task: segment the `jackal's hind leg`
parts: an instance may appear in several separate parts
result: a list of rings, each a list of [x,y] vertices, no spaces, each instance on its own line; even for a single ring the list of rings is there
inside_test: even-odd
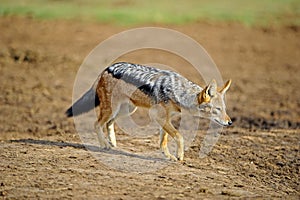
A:
[[[94,125],[95,133],[96,131],[98,139],[100,146],[100,148],[109,149],[111,148],[111,146],[108,142],[106,138],[103,133],[103,126],[100,125],[98,121],[96,121]]]
[[[111,146],[115,147],[117,146],[116,141],[116,137],[114,127],[114,123],[117,118],[119,118],[133,114],[136,111],[137,107],[132,104],[124,103],[125,104],[121,104],[119,108],[115,114],[113,118],[106,123],[106,127],[108,135],[109,143],[110,141]]]
[[[177,161],[177,159],[174,155],[170,154],[167,143],[168,141],[168,133],[162,129],[160,129],[160,147],[166,157],[171,160]]]
[[[108,136],[109,141],[113,147],[116,147],[117,146],[116,142],[116,138],[114,128],[114,119],[111,120],[106,124]]]

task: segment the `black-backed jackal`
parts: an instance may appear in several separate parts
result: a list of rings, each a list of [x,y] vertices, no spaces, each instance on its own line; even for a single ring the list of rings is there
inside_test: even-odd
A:
[[[171,123],[171,116],[173,112],[181,112],[183,108],[193,115],[208,118],[224,126],[232,125],[230,117],[226,114],[224,98],[226,91],[230,88],[231,81],[229,80],[221,89],[217,89],[217,85],[215,80],[205,87],[204,89],[175,72],[167,70],[162,70],[151,67],[123,62],[116,63],[106,68],[99,76],[91,88],[66,111],[67,117],[75,116],[88,111],[98,106],[100,111],[95,126],[102,129],[106,127],[108,136],[108,140],[102,135],[102,131],[97,130],[100,147],[109,148],[116,145],[116,139],[114,129],[114,121],[121,115],[133,113],[137,107],[144,107],[149,108],[159,104],[160,108],[155,120],[162,128],[160,139],[160,147],[167,158],[174,160],[183,160],[184,154],[184,143],[183,138]],[[168,135],[175,139],[177,146],[177,153],[176,157],[169,152],[167,145]]]

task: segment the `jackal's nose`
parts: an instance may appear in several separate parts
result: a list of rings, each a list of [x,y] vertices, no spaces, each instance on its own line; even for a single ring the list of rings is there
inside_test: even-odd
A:
[[[228,121],[228,124],[229,126],[232,125],[233,122],[231,121],[232,120]]]

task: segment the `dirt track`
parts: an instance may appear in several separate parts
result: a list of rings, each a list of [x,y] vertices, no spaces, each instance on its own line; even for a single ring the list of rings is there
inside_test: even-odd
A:
[[[84,148],[75,130],[72,120],[65,117],[63,112],[71,104],[73,83],[78,69],[85,56],[100,42],[112,35],[126,29],[109,25],[63,21],[37,21],[27,18],[0,18],[0,36],[0,87],[2,95],[0,97],[0,138],[1,142],[0,185],[0,196],[4,198],[79,198],[128,199],[132,198],[163,199],[248,197],[283,198],[299,199],[300,195],[299,178],[300,168],[299,135],[300,123],[300,68],[299,64],[300,40],[299,27],[248,28],[237,24],[218,24],[200,23],[181,26],[168,26],[190,36],[203,45],[219,67],[224,79],[232,78],[233,84],[227,96],[228,112],[234,121],[234,126],[224,129],[221,137],[208,157],[201,159],[197,156],[202,137],[197,137],[191,147],[186,152],[185,163],[172,163],[160,170],[146,173],[136,173],[117,171],[102,164]],[[128,61],[139,63],[163,63],[173,67],[192,80],[196,78],[180,66],[186,65],[185,61],[173,55],[163,54],[150,50],[143,50],[123,57]],[[158,148],[158,136],[149,142],[125,140],[124,146],[129,145],[134,149],[143,149],[143,145],[153,148]],[[118,130],[119,137],[127,137]]]

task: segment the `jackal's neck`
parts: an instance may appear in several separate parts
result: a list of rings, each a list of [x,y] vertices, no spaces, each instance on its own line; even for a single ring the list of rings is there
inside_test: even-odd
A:
[[[202,89],[201,87],[189,81],[184,81],[186,82],[181,82],[181,84],[173,89],[173,94],[171,95],[173,102],[174,100],[176,104],[185,109],[191,110],[192,109],[196,109],[198,106],[198,96]]]

